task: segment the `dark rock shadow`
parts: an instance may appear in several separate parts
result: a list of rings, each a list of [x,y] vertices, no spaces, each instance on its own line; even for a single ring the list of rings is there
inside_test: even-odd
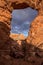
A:
[[[26,40],[22,40],[22,48],[21,51],[19,47],[21,47],[17,44],[17,40],[13,40],[12,38],[8,38],[10,39],[8,40],[7,41],[3,46],[3,49],[0,53],[0,65],[7,65],[5,64],[9,65],[13,65],[11,64],[16,65],[26,65],[24,64],[29,65],[37,65],[35,64],[39,65],[43,65],[43,50],[40,49],[32,45],[27,43]]]

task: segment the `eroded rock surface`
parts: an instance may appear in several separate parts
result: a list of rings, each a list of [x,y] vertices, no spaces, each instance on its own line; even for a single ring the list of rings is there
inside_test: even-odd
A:
[[[17,40],[25,40],[26,37],[22,34],[15,34],[11,33],[10,36],[12,39]]]
[[[0,38],[2,38],[3,38],[1,42],[1,39],[0,39],[0,43],[3,42],[3,43],[9,38],[10,30],[10,23],[11,17],[11,13],[13,9],[22,9],[28,7],[30,7],[38,10],[40,15],[42,15],[43,15],[43,0],[12,0],[14,1],[10,0],[5,0],[7,1],[3,0],[0,0],[0,22],[1,28],[0,26],[0,32],[3,32],[0,34]],[[6,33],[7,31],[7,35]],[[42,14],[40,14],[40,13],[41,13]],[[4,24],[5,25],[3,25],[3,24]],[[3,26],[3,29],[2,27]],[[6,28],[6,29],[5,30],[5,28]],[[2,36],[3,35],[5,36]],[[7,39],[4,39],[5,38]]]
[[[5,64],[9,65],[13,65],[11,64],[16,65],[37,65],[35,64],[39,65],[43,65],[43,0],[0,0],[0,65],[7,65]],[[11,14],[13,9],[23,9],[28,7],[30,7],[34,9],[38,10],[38,17],[37,15],[36,19],[33,19],[35,20],[31,23],[30,28],[29,37],[28,35],[27,39],[21,42],[20,41],[16,41],[16,42],[13,40],[12,39],[8,40],[9,39],[10,31],[10,26]],[[17,58],[19,56],[19,57],[24,56],[23,57],[22,59],[18,58],[20,59]],[[41,49],[42,52],[40,52]],[[35,48],[38,47],[40,48]],[[16,58],[13,57],[15,56]],[[21,44],[22,42],[22,46]]]
[[[27,42],[31,44],[35,45],[35,46],[40,48],[43,49],[43,16],[37,16],[35,20],[31,23],[30,28],[29,37],[27,38]]]

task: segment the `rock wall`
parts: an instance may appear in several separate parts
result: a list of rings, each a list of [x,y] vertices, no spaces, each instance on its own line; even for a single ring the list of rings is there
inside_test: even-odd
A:
[[[30,33],[29,34],[31,35],[29,35],[27,40],[30,41],[27,43],[31,43],[37,46],[39,46],[39,44],[43,43],[43,0],[5,0],[7,1],[3,0],[0,0],[0,43],[2,43],[7,42],[5,41],[9,38],[10,32],[10,28],[11,14],[13,9],[21,9],[25,8],[30,7],[34,9],[38,10],[39,13],[35,20],[32,22],[30,29]]]
[[[39,11],[38,9],[38,15],[37,16],[33,21],[30,26],[30,30],[29,35],[26,40],[27,40],[28,43],[32,44],[37,47],[41,49],[43,49],[43,2],[42,0],[38,7]]]
[[[27,42],[34,45],[35,45],[35,46],[40,48],[43,49],[43,16],[37,16],[35,20],[31,23],[30,28],[29,37],[28,35]]]
[[[11,9],[9,5],[10,5],[10,3],[6,1],[2,0],[0,0],[0,44],[6,42],[6,41],[9,37],[10,33],[10,26],[11,14]],[[8,4],[8,5],[7,6],[7,4]]]

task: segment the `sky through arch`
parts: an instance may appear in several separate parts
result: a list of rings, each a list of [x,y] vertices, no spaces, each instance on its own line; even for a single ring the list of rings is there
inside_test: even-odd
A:
[[[28,35],[30,24],[37,15],[39,13],[37,11],[30,8],[27,8],[25,9],[13,10],[12,15],[11,28],[11,33],[15,33],[20,34],[21,33],[25,35],[25,36],[29,36]]]

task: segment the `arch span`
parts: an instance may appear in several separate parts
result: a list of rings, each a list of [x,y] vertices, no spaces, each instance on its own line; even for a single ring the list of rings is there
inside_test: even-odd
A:
[[[1,34],[0,34],[0,43],[3,43],[6,42],[6,40],[9,38],[9,35],[10,35],[10,20],[11,20],[12,16],[11,16],[11,13],[13,9],[24,9],[24,8],[30,7],[32,8],[38,10],[39,13],[35,20],[32,22],[32,24],[31,24],[31,28],[30,28],[30,36],[28,37],[30,43],[30,41],[33,43],[34,42],[35,43],[36,40],[39,40],[36,42],[36,44],[39,43],[40,40],[40,44],[43,43],[43,38],[42,38],[43,36],[42,35],[43,35],[43,30],[42,30],[43,29],[43,0],[0,0],[0,24],[1,26],[0,26],[0,32]],[[36,35],[34,31],[34,29],[35,31],[38,31],[36,32]],[[38,32],[40,36],[38,37]],[[37,38],[33,36],[37,36]],[[33,31],[34,33],[32,33]],[[32,38],[30,39],[30,38]],[[32,40],[34,40],[32,41]],[[38,45],[40,45],[38,44]],[[35,26],[34,26],[35,25]],[[36,25],[37,25],[37,26]],[[37,27],[37,28],[36,27]],[[36,29],[35,29],[36,28]],[[41,31],[41,32],[40,31]],[[40,32],[40,33],[39,32]],[[34,38],[34,39],[33,39]],[[38,38],[39,38],[39,39]],[[42,42],[41,41],[42,41]]]

